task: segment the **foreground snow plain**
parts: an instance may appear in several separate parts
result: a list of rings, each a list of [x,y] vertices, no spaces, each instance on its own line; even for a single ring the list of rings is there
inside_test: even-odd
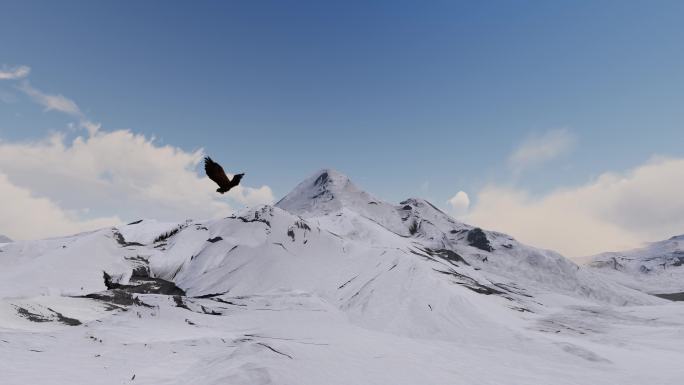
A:
[[[456,221],[421,199],[409,199],[396,206],[382,202],[354,186],[344,175],[324,169],[303,182],[275,206],[254,207],[222,220],[163,223],[145,220],[121,227],[50,240],[8,243],[0,246],[0,370],[3,384],[567,384],[681,384],[684,370],[676,363],[684,359],[684,306],[626,287],[571,262],[556,253],[525,246],[504,234],[480,230]]]

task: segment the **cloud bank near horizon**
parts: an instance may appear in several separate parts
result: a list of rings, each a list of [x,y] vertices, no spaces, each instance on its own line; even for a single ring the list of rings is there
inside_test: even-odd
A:
[[[582,185],[558,189],[550,193],[539,196],[532,195],[524,189],[491,184],[478,192],[476,202],[464,219],[468,222],[487,228],[507,233],[529,244],[558,251],[569,257],[580,257],[607,251],[617,251],[638,247],[645,242],[661,240],[684,233],[684,201],[681,197],[681,192],[684,187],[684,159],[676,158],[655,157],[645,163],[625,172],[606,172],[597,178]]]
[[[118,224],[125,220],[147,217],[161,220],[180,221],[188,218],[203,219],[229,215],[237,206],[249,206],[274,202],[273,193],[269,186],[252,187],[241,185],[222,196],[216,194],[214,183],[197,172],[204,153],[202,148],[190,152],[178,147],[159,144],[152,138],[126,130],[101,131],[101,124],[93,121],[86,116],[76,102],[60,94],[49,94],[34,87],[25,79],[30,72],[29,66],[20,66],[9,69],[5,66],[0,72],[0,80],[20,81],[15,88],[29,96],[31,100],[45,108],[45,112],[52,111],[65,114],[76,119],[77,127],[85,130],[72,139],[68,139],[69,130],[57,131],[37,141],[7,141],[0,138],[0,210],[0,233],[15,239],[32,239],[64,235]]]

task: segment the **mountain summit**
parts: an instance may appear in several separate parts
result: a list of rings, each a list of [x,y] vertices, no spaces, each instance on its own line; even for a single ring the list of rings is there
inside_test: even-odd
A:
[[[357,208],[378,201],[369,194],[359,189],[347,176],[332,169],[321,169],[298,185],[286,196],[276,203],[276,207],[299,215],[306,216],[324,215],[339,210],[344,206]]]

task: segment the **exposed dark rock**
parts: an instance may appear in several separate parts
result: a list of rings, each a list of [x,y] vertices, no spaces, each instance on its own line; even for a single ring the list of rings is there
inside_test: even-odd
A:
[[[175,295],[174,294],[173,299],[176,305],[176,307],[183,308],[187,310],[191,310],[185,303],[182,296],[180,295]]]
[[[121,233],[117,231],[114,232],[114,237],[118,244],[122,246],[122,247],[137,246],[143,246],[142,244],[135,242],[127,242]]]
[[[505,293],[486,285],[481,284],[475,280],[469,277],[459,273],[453,270],[446,271],[435,269],[433,270],[442,274],[449,275],[455,278],[454,283],[461,285],[472,291],[476,292],[480,294],[490,295],[494,294],[501,295]]]
[[[295,224],[296,227],[301,229],[309,231],[311,230],[310,226],[306,223],[302,221],[296,221]]]
[[[493,249],[486,235],[482,229],[478,228],[474,228],[468,232],[467,239],[469,245],[477,248],[481,250],[490,252],[494,250]]]
[[[532,295],[527,294],[524,289],[519,287],[513,283],[503,284],[505,283],[493,283],[493,285],[508,292],[530,298],[533,298]]]
[[[121,306],[131,306],[135,305],[138,306],[151,307],[140,300],[131,293],[121,290],[116,289],[98,293],[92,293],[83,297],[98,300],[105,303],[120,306],[112,306],[106,310],[114,310],[121,309],[120,305]]]
[[[149,268],[147,265],[139,265],[133,269],[133,276],[145,277],[149,277],[150,273]]]
[[[105,272],[103,272],[104,283],[108,290],[113,290],[118,289],[129,293],[144,294],[184,295],[186,293],[181,289],[179,288],[172,282],[158,278],[152,278],[147,275],[139,275],[133,274],[128,284],[121,284],[113,281],[111,276]]]
[[[216,310],[210,309],[208,310],[206,307],[202,306],[200,306],[202,311],[204,314],[213,315],[222,315],[222,313],[218,312],[214,311]]]
[[[57,321],[70,326],[77,326],[83,324],[77,319],[71,318],[65,316],[60,313],[48,308],[57,318]]]
[[[674,293],[656,294],[652,294],[660,298],[667,299],[673,301],[684,301],[684,292],[679,292],[681,293]]]
[[[268,349],[278,354],[290,358],[288,359],[293,359],[293,357],[285,353],[281,352],[270,346],[264,343],[260,342],[257,343],[257,344],[267,348]],[[327,173],[326,174],[327,176]]]
[[[223,299],[219,297],[211,297],[210,299],[214,301],[230,305],[237,306],[245,307],[247,306],[246,304],[242,304],[227,300]],[[234,297],[237,299],[244,298],[242,297]]]
[[[223,238],[219,236],[215,237],[214,237],[207,240],[208,242],[215,243],[219,241],[223,240]]]
[[[133,225],[141,223],[143,221],[141,218],[140,220],[134,221],[127,224],[127,225],[131,226],[129,225]]]
[[[194,298],[203,299],[207,299],[220,296],[228,293],[228,291],[220,293],[212,293],[196,296],[192,297]]]
[[[48,322],[52,321],[51,319],[40,314],[30,312],[29,310],[18,306],[15,306],[16,309],[18,314],[24,318],[28,319],[29,321],[41,323],[44,322]]]
[[[419,225],[417,221],[413,221],[409,227],[409,232],[411,235],[415,235],[418,231]]]
[[[295,235],[294,231],[290,228],[289,230],[288,228],[287,234],[292,240],[294,243],[295,239]]]
[[[46,309],[51,312],[51,317],[46,316],[32,312],[27,309],[17,306],[15,306],[18,314],[23,317],[29,320],[29,321],[42,323],[43,322],[52,322],[56,321],[71,326],[76,326],[81,325],[81,321],[73,318],[67,317],[60,313],[52,309],[48,308]]]
[[[455,252],[451,250],[445,249],[425,249],[424,251],[434,257],[438,257],[442,259],[446,260],[454,265],[457,261],[466,265],[470,265],[460,255]]]
[[[358,277],[359,276],[355,276],[353,277],[338,287],[338,289],[342,289],[343,288],[348,284]]]
[[[105,271],[103,271],[103,276],[105,287],[109,290],[119,288],[120,285],[117,283],[113,283],[112,281],[112,277]]]
[[[162,234],[155,238],[154,243],[156,243],[164,241],[177,234],[183,227],[184,226],[179,226],[175,228],[174,229]]]
[[[314,185],[318,186],[321,185],[325,184],[329,180],[329,176],[327,172],[323,172],[323,173],[319,175],[317,179],[314,181]]]
[[[237,219],[242,221],[243,222],[247,223],[260,222],[266,224],[269,228],[270,226],[270,221],[260,218],[260,216],[255,213],[255,218],[246,218],[241,216],[233,217],[229,217],[232,219]]]

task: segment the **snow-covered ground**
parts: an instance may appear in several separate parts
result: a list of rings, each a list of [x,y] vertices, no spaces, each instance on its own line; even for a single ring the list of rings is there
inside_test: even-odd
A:
[[[684,370],[675,363],[684,358],[684,306],[621,285],[590,269],[580,267],[556,253],[525,246],[504,234],[486,231],[455,221],[426,201],[412,198],[392,206],[355,187],[344,175],[324,169],[302,183],[274,206],[259,206],[219,220],[165,223],[143,220],[123,226],[58,239],[8,243],[0,247],[0,369],[3,384],[515,384],[680,384]]]

